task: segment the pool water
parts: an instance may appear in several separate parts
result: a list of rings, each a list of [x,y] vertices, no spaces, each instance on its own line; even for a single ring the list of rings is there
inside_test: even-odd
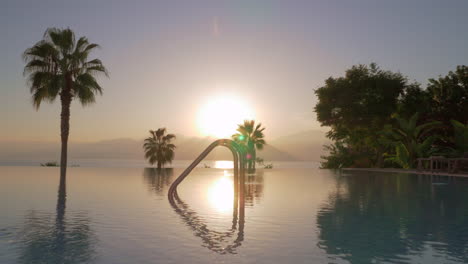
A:
[[[233,207],[234,201],[232,170],[216,169],[197,169],[183,181],[178,190],[181,201],[178,211],[167,201],[167,190],[171,183],[184,169],[168,169],[164,170],[129,168],[69,168],[66,185],[59,186],[58,168],[28,167],[0,167],[0,263],[246,263],[468,263],[468,179],[403,174],[355,172],[344,173],[308,168],[260,170],[247,177],[245,199],[245,215],[238,215]]]

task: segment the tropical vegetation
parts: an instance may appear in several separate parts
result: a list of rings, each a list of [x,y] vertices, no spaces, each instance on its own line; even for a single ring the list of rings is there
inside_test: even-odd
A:
[[[24,74],[28,79],[34,107],[38,110],[42,102],[46,102],[53,103],[59,96],[61,103],[61,127],[60,125],[61,137],[60,176],[61,180],[65,180],[66,175],[70,114],[70,107],[73,100],[76,99],[84,106],[94,103],[96,94],[102,95],[102,88],[95,78],[100,75],[108,75],[107,71],[100,59],[89,59],[90,54],[100,46],[98,44],[90,43],[86,37],[81,37],[77,40],[74,33],[71,29],[48,28],[45,32],[42,40],[25,50],[23,57],[26,63],[24,70]]]
[[[166,128],[160,128],[156,130],[149,130],[150,136],[144,140],[143,146],[145,153],[145,157],[151,165],[157,164],[157,168],[160,169],[167,163],[171,164],[174,157],[174,151],[176,147],[172,142],[177,137],[173,134],[166,134]]]
[[[452,153],[455,155],[460,156],[463,154],[468,152],[468,124],[464,125],[464,124],[455,120],[451,120],[453,127],[454,131],[454,135],[452,140],[451,141],[453,144]]]
[[[255,161],[256,164],[260,166],[263,166],[264,169],[272,169],[273,167],[273,163],[265,163],[265,160],[263,158],[259,157],[257,157]]]
[[[232,136],[233,140],[238,143],[245,147],[248,170],[251,172],[255,171],[256,166],[255,166],[257,154],[257,150],[262,150],[265,144],[266,146],[265,136],[263,132],[265,129],[261,123],[255,124],[255,120],[244,120],[244,123],[238,125],[237,133]]]
[[[386,161],[394,162],[404,168],[411,168],[415,166],[417,158],[430,156],[434,151],[432,147],[434,142],[440,137],[436,134],[429,135],[430,131],[436,128],[442,122],[435,121],[417,125],[419,114],[415,113],[409,120],[397,117],[395,117],[398,125],[392,128],[388,126],[384,129],[383,134],[385,132],[384,139],[388,140],[389,144],[395,147],[395,155],[387,155]]]
[[[343,77],[330,77],[325,81],[325,85],[315,90],[318,100],[315,109],[320,125],[330,127],[327,137],[332,140],[332,144],[325,147],[329,154],[323,157],[322,168],[359,167],[392,167],[411,168],[415,166],[416,159],[433,155],[441,155],[449,157],[459,156],[468,151],[467,125],[468,121],[468,66],[458,66],[454,72],[449,72],[447,76],[429,80],[425,90],[420,83],[409,82],[407,76],[383,69],[373,63],[369,65],[356,65],[347,70]]]

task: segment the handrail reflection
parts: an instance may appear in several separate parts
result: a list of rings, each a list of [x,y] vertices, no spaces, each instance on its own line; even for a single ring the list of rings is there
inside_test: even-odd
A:
[[[228,231],[222,232],[209,229],[203,219],[193,210],[186,203],[181,200],[177,193],[174,194],[174,199],[169,199],[171,205],[176,213],[181,216],[181,218],[194,232],[195,236],[202,238],[203,246],[204,246],[214,252],[221,254],[236,254],[236,248],[242,245],[244,238],[245,212],[245,203],[243,199],[240,199],[238,193],[235,193],[233,212],[232,226]],[[226,246],[223,246],[224,243],[235,235],[237,229],[238,231],[235,240]]]

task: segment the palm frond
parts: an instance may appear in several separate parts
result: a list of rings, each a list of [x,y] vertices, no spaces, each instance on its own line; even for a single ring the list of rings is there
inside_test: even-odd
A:
[[[36,110],[38,110],[42,101],[45,99],[50,101],[51,100],[49,96],[48,97],[48,93],[47,89],[36,89],[33,94],[32,96],[33,106],[34,106]]]
[[[418,126],[415,128],[414,129],[414,134],[415,138],[417,138],[421,136],[423,136],[434,129],[438,126],[442,124],[442,122],[438,121],[434,121],[432,122],[426,123]],[[425,133],[422,133],[423,132]]]
[[[419,113],[416,113],[412,115],[409,120],[408,125],[408,129],[409,129],[413,128],[417,126],[417,121],[419,117]]]
[[[32,94],[33,100],[33,105],[36,109],[39,109],[42,100],[45,100],[49,102],[53,102],[57,96],[59,92],[62,80],[61,76],[56,76],[50,73],[46,72],[34,72],[29,76],[30,90]]]
[[[74,32],[70,29],[69,28],[63,29],[51,28],[46,31],[47,35],[50,39],[52,43],[60,49],[63,54],[70,54],[75,44],[75,37]]]
[[[462,153],[468,152],[468,124],[466,125],[460,122],[455,120],[451,120],[452,125],[454,129],[454,133],[453,142],[455,144],[456,150],[459,154],[464,154]]]
[[[52,43],[50,43],[44,40],[40,40],[42,41],[37,42],[33,47],[26,49],[22,56],[24,61],[29,62],[27,61],[38,59],[46,59],[51,57],[55,59],[57,59],[59,54],[59,52]]]
[[[151,136],[145,139],[144,142],[143,147],[145,151],[145,157],[149,162],[152,165],[157,162],[163,166],[166,163],[171,163],[174,157],[174,150],[176,146],[170,142],[177,137],[173,134],[169,134],[165,135],[166,131],[166,128],[160,128],[156,130],[150,130],[149,132]]]
[[[72,77],[71,93],[72,99],[76,96],[83,105],[87,105],[94,102],[97,94],[102,94],[102,88],[94,78],[100,74],[108,76],[108,72],[100,60],[96,59],[88,61],[88,56],[91,51],[99,46],[96,44],[89,44],[87,37],[81,37],[76,41],[74,32],[69,29],[50,28],[45,31],[43,39],[28,49],[23,53],[23,58],[26,63],[23,74],[28,77],[30,89],[33,99],[33,105],[38,109],[41,100],[53,101],[62,90],[65,89],[65,76]]]
[[[428,153],[431,148],[433,144],[439,137],[440,136],[434,135],[426,138],[423,142],[418,145],[417,144],[416,151],[419,157],[423,157]]]
[[[407,149],[404,144],[400,143],[396,146],[396,154],[394,155],[386,156],[388,157],[384,159],[391,162],[393,162],[399,165],[403,168],[407,169],[411,167],[410,163],[409,154],[408,150]]]
[[[88,73],[84,73],[77,76],[75,82],[74,88],[75,92],[79,93],[92,94],[98,93],[98,94],[102,95],[102,87],[99,85],[94,76]],[[80,92],[79,90],[89,90],[85,92]]]
[[[80,37],[76,43],[75,48],[74,54],[75,53],[79,53],[83,51],[85,47],[89,44],[88,39],[85,37]]]
[[[167,134],[164,138],[165,141],[169,142],[174,139],[176,139],[176,136],[173,134]]]
[[[85,52],[89,52],[95,49],[100,48],[100,45],[99,45],[95,43],[91,43],[90,45],[89,43],[83,51]]]
[[[82,86],[82,84],[78,83],[77,82],[74,86],[75,90],[75,95],[79,97],[78,98],[83,106],[86,106],[95,102],[95,95],[90,88],[88,90],[86,86]],[[100,93],[102,93],[101,90]]]

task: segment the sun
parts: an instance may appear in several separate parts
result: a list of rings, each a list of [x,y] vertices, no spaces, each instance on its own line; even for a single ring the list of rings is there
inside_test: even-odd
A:
[[[228,138],[236,132],[237,126],[245,120],[254,119],[254,112],[245,101],[238,97],[229,95],[210,97],[205,104],[200,109],[198,113],[197,122],[198,127],[201,133],[206,136],[212,136],[218,138]]]

